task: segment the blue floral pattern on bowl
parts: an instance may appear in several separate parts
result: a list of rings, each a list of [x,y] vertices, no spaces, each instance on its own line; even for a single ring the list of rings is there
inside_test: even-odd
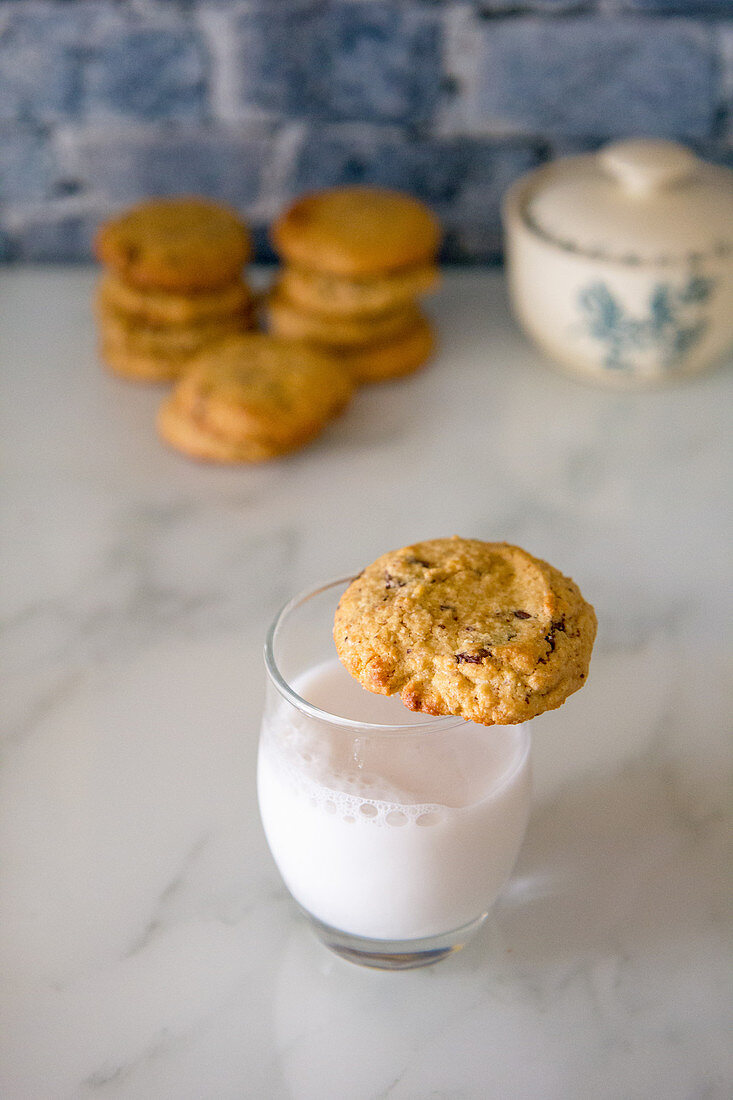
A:
[[[645,353],[654,352],[659,365],[664,368],[674,368],[701,339],[708,329],[709,321],[702,314],[703,307],[710,300],[716,285],[715,279],[694,274],[681,286],[658,282],[651,290],[644,317],[634,317],[601,279],[582,288],[577,299],[584,332],[604,348],[603,366],[610,370],[635,370],[635,359]]]

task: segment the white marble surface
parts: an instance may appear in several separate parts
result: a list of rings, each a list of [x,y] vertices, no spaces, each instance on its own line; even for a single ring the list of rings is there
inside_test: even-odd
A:
[[[431,306],[442,332],[443,353],[423,375],[361,392],[350,411],[310,449],[263,468],[225,469],[199,467],[160,446],[152,422],[160,391],[111,378],[96,363],[89,301],[93,272],[7,272],[0,280],[2,384],[2,745],[0,789],[0,1095],[7,1100],[281,1100],[459,1100],[488,1097],[503,1100],[726,1100],[733,1094],[730,849],[731,500],[733,373],[726,368],[674,389],[624,395],[586,387],[549,370],[508,320],[500,274],[454,274]],[[599,611],[600,631],[587,687],[560,710],[534,721],[536,794],[530,829],[513,880],[484,930],[460,955],[422,971],[393,974],[365,971],[328,955],[298,918],[268,855],[255,807],[254,767],[263,682],[261,647],[265,627],[282,600],[317,581],[357,569],[382,551],[416,539],[453,533],[518,542],[572,574]]]

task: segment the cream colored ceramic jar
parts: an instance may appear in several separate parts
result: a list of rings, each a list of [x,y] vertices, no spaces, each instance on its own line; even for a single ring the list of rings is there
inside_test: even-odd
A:
[[[611,144],[596,154],[561,159],[524,176],[507,193],[503,211],[510,299],[519,321],[544,352],[566,368],[600,382],[620,386],[652,384],[691,374],[719,361],[733,351],[733,172],[702,161],[681,145],[664,141],[636,139]]]

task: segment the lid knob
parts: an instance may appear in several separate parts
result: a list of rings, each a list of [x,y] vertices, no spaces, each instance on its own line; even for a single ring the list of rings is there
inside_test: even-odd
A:
[[[616,178],[617,182],[630,193],[647,194],[688,180],[696,173],[699,162],[697,157],[686,147],[671,141],[644,139],[630,139],[610,144],[602,149],[598,155],[602,167]]]

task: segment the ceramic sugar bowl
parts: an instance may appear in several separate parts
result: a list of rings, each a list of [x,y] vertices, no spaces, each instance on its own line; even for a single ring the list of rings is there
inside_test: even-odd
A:
[[[542,350],[560,364],[585,377],[616,386],[635,386],[666,381],[702,370],[733,351],[733,171],[705,163],[682,145],[659,140],[634,139],[610,144],[595,154],[564,158],[525,175],[507,193],[503,211],[510,299],[519,321]]]

